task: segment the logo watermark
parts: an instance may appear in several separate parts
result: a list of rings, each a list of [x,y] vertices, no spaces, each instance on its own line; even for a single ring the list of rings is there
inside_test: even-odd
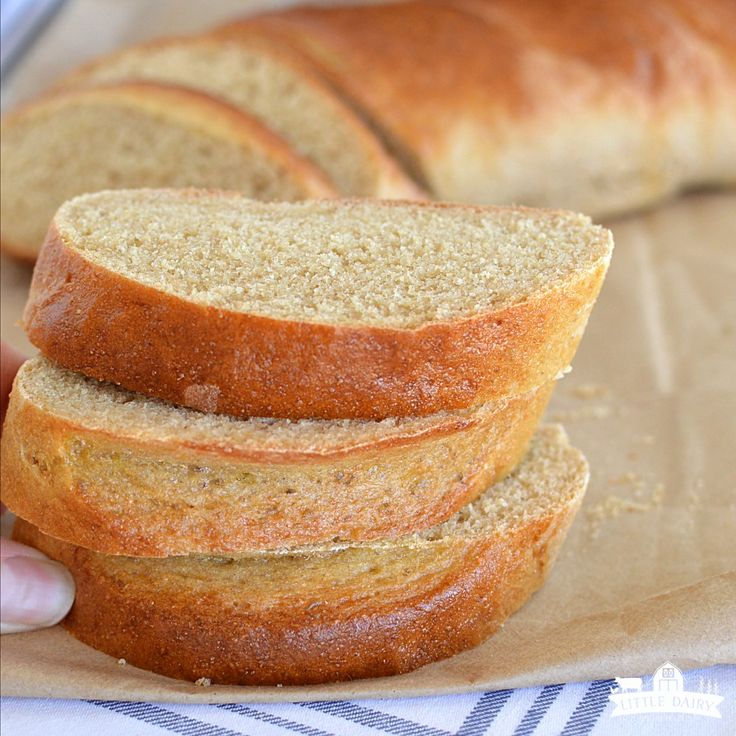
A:
[[[610,699],[615,706],[611,716],[621,716],[650,713],[682,713],[715,718],[722,718],[718,708],[724,698],[718,694],[718,683],[701,678],[698,691],[688,691],[684,689],[684,680],[681,670],[670,662],[665,662],[654,672],[651,691],[643,689],[643,680],[639,678],[615,678],[616,687],[611,689]]]

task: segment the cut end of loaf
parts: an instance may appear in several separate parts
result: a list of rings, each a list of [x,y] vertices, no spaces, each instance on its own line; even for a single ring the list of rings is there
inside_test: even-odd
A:
[[[611,234],[582,215],[563,211],[351,200],[296,203],[259,203],[234,193],[198,191],[132,190],[83,195],[62,205],[53,223],[62,241],[92,263],[153,288],[199,304],[276,319],[410,329],[429,323],[467,318],[524,301],[606,266],[612,250]]]

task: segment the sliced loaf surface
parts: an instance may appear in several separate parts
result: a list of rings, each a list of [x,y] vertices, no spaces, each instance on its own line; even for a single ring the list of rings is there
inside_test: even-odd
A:
[[[288,200],[334,196],[337,191],[319,168],[291,148],[288,143],[254,118],[218,99],[196,91],[167,85],[140,82],[62,92],[44,98],[7,116],[2,125],[0,198],[3,248],[16,255],[32,261],[38,252],[56,208],[72,196],[101,189],[150,186],[233,188],[255,198]]]
[[[392,416],[420,416],[519,395],[553,379],[570,364],[612,254],[612,235],[583,216],[567,212],[396,202],[324,200],[300,203],[260,203],[230,192],[140,190],[102,192],[73,199],[57,211],[34,275],[23,323],[31,340],[44,354],[65,366],[142,393],[206,411],[244,416],[381,419]]]
[[[560,426],[543,427],[533,441],[526,459],[513,473],[441,526],[379,546],[357,546],[319,554],[265,555],[244,558],[210,557],[176,557],[156,559],[105,556],[51,538],[24,521],[17,521],[14,538],[32,545],[68,566],[77,584],[76,602],[63,625],[80,640],[132,665],[192,681],[204,676],[219,684],[302,684],[399,674],[475,646],[495,631],[543,582],[583,496],[589,473],[582,453],[570,447]]]
[[[325,421],[269,419],[242,420],[183,409],[85,378],[39,357],[26,362],[17,375],[2,438],[2,503],[49,535],[99,552],[140,556],[241,553],[310,545],[311,549],[343,543],[394,537],[426,528],[443,521],[518,464],[539,421],[552,388],[551,383],[522,396],[475,408],[410,419]]]
[[[310,70],[310,62],[288,47],[257,37],[241,41],[203,36],[162,40],[134,47],[97,60],[61,81],[63,87],[84,86],[134,80],[147,80],[181,85],[205,91],[257,117],[325,171],[342,194],[383,198],[423,198],[423,194],[386,151],[378,138],[353,110],[334,91],[331,86]]]

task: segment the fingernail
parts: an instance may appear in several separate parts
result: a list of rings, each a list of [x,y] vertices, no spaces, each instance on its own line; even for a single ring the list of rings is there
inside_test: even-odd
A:
[[[50,560],[24,556],[4,557],[0,562],[0,634],[16,633],[49,626],[56,624],[65,616],[73,603],[75,588],[73,579],[67,570],[59,564]]]

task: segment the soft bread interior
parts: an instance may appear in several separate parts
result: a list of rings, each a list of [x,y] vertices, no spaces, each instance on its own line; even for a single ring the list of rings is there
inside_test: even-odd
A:
[[[156,560],[103,555],[54,539],[20,519],[15,528],[15,539],[37,547],[69,568],[77,581],[77,598],[65,625],[80,640],[127,662],[167,675],[192,680],[207,676],[214,682],[238,684],[299,684],[395,674],[456,653],[484,640],[543,583],[584,492],[588,471],[583,456],[569,446],[561,427],[545,427],[539,432],[526,459],[514,473],[457,516],[429,532],[381,544],[243,557],[170,557]]]
[[[405,538],[404,543],[413,546],[422,546],[455,538],[491,535],[504,535],[535,520],[553,516],[564,510],[576,507],[582,499],[589,477],[588,465],[583,453],[570,445],[568,437],[562,426],[554,424],[540,427],[531,442],[525,458],[509,476],[489,488],[474,501],[464,507],[444,523],[416,535]]]
[[[279,319],[336,324],[352,324],[409,329],[433,322],[461,319],[523,302],[551,289],[562,288],[607,263],[612,249],[611,235],[584,216],[567,212],[365,201],[314,201],[290,205],[256,202],[235,194],[138,190],[95,193],[63,204],[54,220],[62,240],[88,260],[104,268],[151,287],[200,304]]]
[[[108,88],[66,93],[40,102],[10,117],[2,132],[2,191],[1,195],[3,239],[11,250],[25,250],[30,257],[39,249],[54,211],[66,200],[84,192],[127,187],[217,187],[239,190],[254,198],[292,200],[309,196],[325,196],[330,190],[319,172],[295,175],[290,166],[308,167],[308,162],[290,153],[286,144],[255,121],[213,99],[182,90],[149,84]]]

